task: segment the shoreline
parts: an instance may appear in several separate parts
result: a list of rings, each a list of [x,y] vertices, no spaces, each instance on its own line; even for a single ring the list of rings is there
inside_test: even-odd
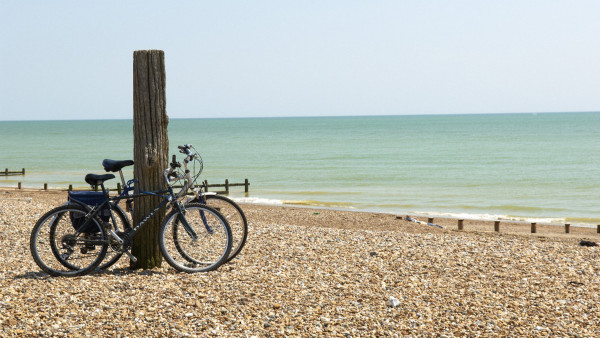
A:
[[[567,222],[571,227],[597,229],[600,227],[600,219],[588,217],[544,216],[526,216],[504,215],[497,215],[482,213],[477,213],[471,214],[463,212],[454,213],[445,211],[441,212],[411,211],[401,213],[389,210],[384,210],[379,208],[367,209],[362,209],[351,206],[346,207],[342,206],[328,205],[333,203],[314,201],[293,201],[256,197],[240,196],[238,192],[234,191],[229,197],[239,203],[244,203],[277,207],[280,206],[286,206],[302,208],[329,209],[333,210],[357,212],[368,212],[385,214],[400,215],[404,216],[409,215],[421,218],[450,219],[457,221],[460,219],[467,221],[482,222],[492,222],[499,221],[502,223],[514,223],[528,225],[535,222],[538,226],[543,225],[560,227],[564,227]],[[48,186],[47,190],[44,190],[43,186],[39,188],[29,187],[4,186],[0,185],[0,192],[5,191],[37,191],[41,192],[52,191],[69,191],[69,185],[64,188],[52,186]],[[73,186],[73,191],[90,191],[89,186],[83,185]],[[116,191],[116,185],[113,187],[109,187],[112,191]],[[582,219],[588,219],[592,222],[578,221]],[[561,220],[561,222],[547,221],[549,220]],[[497,216],[496,218],[489,216]]]
[[[531,233],[531,222],[521,221],[500,221],[498,233],[495,229],[495,220],[469,219],[462,219],[463,230],[458,229],[460,218],[448,217],[437,217],[432,215],[412,214],[403,214],[384,212],[376,212],[365,210],[303,205],[286,204],[276,205],[265,203],[236,202],[244,209],[251,208],[265,210],[281,210],[281,212],[298,209],[303,210],[306,215],[318,213],[326,213],[332,216],[337,213],[344,214],[361,214],[365,216],[384,218],[388,222],[400,225],[412,224],[417,227],[422,227],[423,233],[437,228],[428,224],[429,219],[433,218],[433,224],[441,226],[438,230],[466,232],[475,232],[517,235],[572,239],[584,236],[586,240],[600,241],[600,234],[597,227],[574,224],[570,224],[570,232],[566,233],[564,224],[542,223],[536,223],[536,233]],[[66,201],[68,190],[50,189],[46,190],[29,188],[12,188],[0,187],[0,200],[10,198],[6,194],[13,194],[19,196],[14,198],[39,198],[41,194],[46,194],[45,199],[56,201],[56,206],[60,205]],[[405,221],[406,215],[414,218],[418,223]],[[352,230],[359,227],[351,226]],[[391,229],[387,225],[386,230]],[[338,226],[344,228],[343,224]]]

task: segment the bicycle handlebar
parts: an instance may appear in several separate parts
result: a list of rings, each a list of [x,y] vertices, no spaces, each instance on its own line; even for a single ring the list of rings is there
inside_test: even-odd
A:
[[[192,155],[191,151],[192,145],[190,144],[186,144],[183,146],[178,146],[179,150],[180,148],[180,153],[183,153],[188,155]]]
[[[182,146],[178,146],[180,153],[188,155],[185,157],[184,162],[185,175],[179,176],[173,171],[177,168],[181,168],[181,163],[176,161],[176,155],[172,155],[172,161],[169,168],[165,170],[163,174],[167,183],[171,181],[171,177],[178,179],[184,178],[189,175],[189,171],[187,167],[187,163],[194,159],[198,157],[198,154],[193,154],[191,150],[194,147],[190,144],[186,144]]]

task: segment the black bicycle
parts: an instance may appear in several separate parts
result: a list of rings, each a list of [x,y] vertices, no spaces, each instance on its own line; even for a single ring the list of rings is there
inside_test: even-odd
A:
[[[92,206],[86,204],[72,203],[52,209],[42,216],[35,225],[30,236],[30,248],[34,261],[44,271],[53,276],[78,276],[87,274],[99,266],[104,259],[109,248],[119,257],[109,259],[114,262],[124,253],[133,261],[137,260],[130,252],[133,237],[157,211],[163,208],[171,208],[160,224],[158,244],[164,258],[175,269],[186,272],[201,272],[215,270],[228,259],[233,240],[230,227],[226,219],[215,209],[199,203],[183,203],[180,198],[185,195],[190,184],[191,178],[188,170],[182,177],[175,173],[179,163],[171,163],[170,168],[164,171],[165,181],[170,182],[172,177],[178,180],[185,180],[185,185],[176,195],[171,185],[167,184],[167,189],[150,192],[143,191],[133,194],[111,197],[103,182],[116,177],[111,174],[98,175],[89,173],[85,178],[87,184],[101,186],[104,199],[100,204]],[[115,215],[119,213],[114,206],[121,200],[143,198],[149,196],[159,196],[162,200],[159,205],[133,227],[119,227]],[[188,154],[185,163],[192,159]]]
[[[233,240],[232,247],[226,262],[230,261],[240,253],[245,244],[247,239],[248,225],[246,217],[241,207],[232,200],[224,196],[209,192],[202,192],[201,188],[197,189],[197,181],[203,169],[203,162],[201,156],[191,144],[178,147],[181,153],[186,155],[183,169],[173,154],[172,162],[175,166],[174,170],[179,171],[176,175],[170,175],[171,184],[176,179],[182,179],[191,183],[185,188],[191,191],[192,196],[185,199],[184,203],[201,203],[213,208],[218,211],[224,216],[231,228]],[[119,173],[123,189],[120,195],[125,201],[124,205],[125,211],[119,204],[119,200],[110,202],[112,208],[105,207],[101,212],[103,219],[108,220],[110,212],[114,213],[115,220],[113,228],[115,232],[125,232],[131,229],[131,219],[133,219],[133,198],[129,197],[135,189],[135,180],[125,181],[122,169],[135,163],[131,160],[120,160],[104,159],[102,165],[106,172]],[[98,206],[104,199],[102,192],[86,191],[69,192],[69,203],[75,203],[84,206]],[[99,266],[100,270],[108,268],[117,262],[122,254],[109,248],[105,259]],[[184,170],[190,170],[189,180]],[[130,218],[126,214],[130,212]]]

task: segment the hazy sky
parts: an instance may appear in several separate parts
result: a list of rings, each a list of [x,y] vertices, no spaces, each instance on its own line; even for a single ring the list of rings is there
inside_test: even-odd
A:
[[[556,0],[501,0],[326,1],[52,1],[0,0],[0,120],[132,118],[132,67],[134,50],[159,49],[165,51],[167,82],[167,112],[171,118],[336,115],[372,115],[581,111],[600,111],[600,1]]]

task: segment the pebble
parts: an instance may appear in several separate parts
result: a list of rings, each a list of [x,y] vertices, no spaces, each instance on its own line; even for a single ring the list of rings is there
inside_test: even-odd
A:
[[[76,278],[46,277],[32,260],[29,250],[29,234],[38,217],[65,199],[62,195],[52,199],[40,192],[27,202],[19,196],[0,200],[0,255],[3,267],[0,272],[0,335],[65,336],[247,336],[532,336],[600,336],[600,249],[579,247],[577,239],[569,239],[448,230],[400,221],[391,215],[336,211],[299,208],[242,205],[250,224],[248,242],[240,256],[216,271],[204,274],[177,273],[165,263],[151,272],[129,271],[125,258],[109,271]]]
[[[400,301],[394,297],[390,297],[388,301],[388,306],[394,308],[395,308],[401,305]]]

